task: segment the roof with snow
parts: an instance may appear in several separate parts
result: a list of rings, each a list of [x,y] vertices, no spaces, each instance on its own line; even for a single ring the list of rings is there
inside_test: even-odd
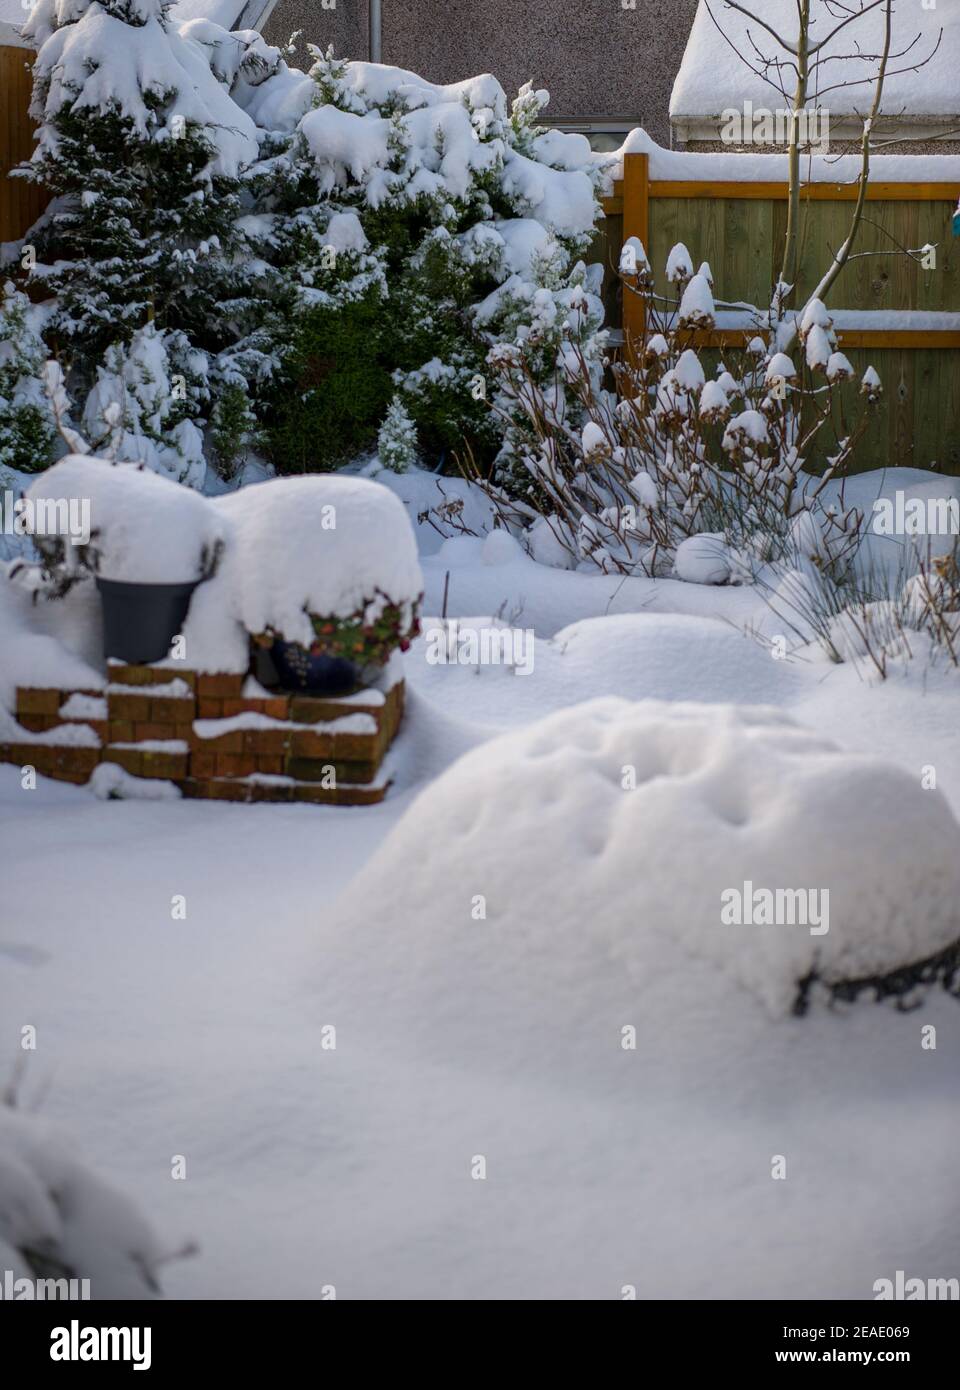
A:
[[[791,60],[768,30],[793,44],[798,32],[796,0],[743,0],[760,18],[751,19],[722,0],[701,0],[671,97],[670,116],[674,130],[689,139],[714,138],[722,111],[742,110],[747,101],[756,109],[779,110],[785,105],[772,59]],[[960,6],[939,6],[933,10],[906,4],[893,9],[893,41],[880,113],[903,134],[914,127],[929,134],[940,124],[945,130],[960,113]],[[831,0],[811,0],[811,41],[817,43],[834,34],[822,51],[809,104],[830,112],[832,126],[848,125],[869,108],[878,63],[868,55],[879,54],[883,46],[884,6],[876,6],[835,32],[847,14]],[[791,70],[783,70],[783,84],[790,90]]]
[[[225,30],[261,30],[275,7],[277,0],[175,0],[171,13],[173,19],[180,24],[196,19],[207,19],[222,26]],[[1,4],[8,0],[0,0]]]

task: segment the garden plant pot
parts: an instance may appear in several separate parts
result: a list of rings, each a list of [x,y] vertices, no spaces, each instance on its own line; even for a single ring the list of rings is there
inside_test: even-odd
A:
[[[358,673],[353,663],[344,658],[312,653],[301,645],[278,639],[272,645],[270,652],[281,686],[285,689],[307,691],[318,695],[339,696],[352,692],[358,686]]]
[[[97,577],[96,583],[101,596],[104,625],[104,656],[133,664],[144,664],[162,660],[167,657],[173,639],[180,633],[194,591],[200,581],[171,584],[151,584],[117,581]]]

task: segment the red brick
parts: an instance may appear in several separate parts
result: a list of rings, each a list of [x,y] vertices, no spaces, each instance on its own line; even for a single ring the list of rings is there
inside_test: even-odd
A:
[[[253,729],[244,731],[244,751],[253,755],[282,755],[286,750],[290,732],[283,728],[267,728],[265,729]]]
[[[102,751],[103,761],[117,764],[133,776],[141,776],[143,752],[136,749],[108,747]]]
[[[130,664],[112,664],[108,665],[108,677],[111,684],[119,684],[137,687],[168,684],[175,679],[182,680],[193,688],[197,677],[194,672],[179,665],[168,667],[160,667]]]
[[[197,691],[199,696],[216,698],[220,699],[241,697],[242,687],[246,678],[244,674],[214,674],[200,673],[197,677]]]
[[[382,756],[378,733],[362,734],[302,731],[294,730],[290,738],[289,751],[292,756],[308,758],[337,758],[352,761],[364,761]]]
[[[17,690],[17,714],[44,715],[57,716],[65,693],[57,689],[20,687]]]
[[[197,704],[197,717],[205,719],[210,718],[221,718],[223,715],[223,702],[220,698],[199,697]]]
[[[132,721],[111,719],[107,725],[108,733],[105,741],[112,743],[132,742],[134,738],[134,725]]]
[[[151,722],[152,718],[151,707],[152,703],[148,695],[142,694],[131,694],[108,692],[108,709],[110,720],[120,720],[136,722]]]
[[[149,722],[145,723],[137,723],[133,726],[134,730],[133,737],[130,741],[165,740],[173,740],[176,736],[175,725],[168,723],[158,723]]]
[[[272,755],[268,756],[262,754],[257,757],[257,769],[260,773],[275,775],[282,775],[284,772],[284,757]]]
[[[195,750],[191,753],[189,767],[190,775],[198,779],[211,778],[215,775],[217,755],[211,752],[199,751]]]
[[[173,779],[186,777],[188,768],[189,756],[187,752],[179,753],[155,750],[144,750],[141,755],[142,775],[146,777]]]
[[[215,753],[232,753],[239,754],[244,751],[244,730],[234,730],[215,737],[207,738],[201,738],[194,730],[191,734],[190,743],[192,749],[209,751]]]
[[[35,733],[42,732],[59,726],[61,722],[57,715],[28,714],[20,714],[17,722],[25,729]]]
[[[262,707],[262,712],[269,717],[284,720],[290,719],[289,709],[290,705],[289,696],[273,696],[258,702]]]
[[[187,699],[172,697],[151,698],[151,713],[150,718],[152,722],[173,724],[179,722],[191,722],[194,716],[195,706],[192,698]]]
[[[240,698],[232,698],[223,698],[222,705],[223,717],[232,717],[248,711],[252,702],[248,702]]]
[[[229,754],[218,753],[216,759],[216,773],[218,777],[247,777],[257,771],[256,759],[249,755]]]
[[[62,721],[66,724],[75,725],[85,725],[90,728],[95,732],[102,742],[107,742],[110,737],[110,725],[108,721],[95,719],[69,719]]]

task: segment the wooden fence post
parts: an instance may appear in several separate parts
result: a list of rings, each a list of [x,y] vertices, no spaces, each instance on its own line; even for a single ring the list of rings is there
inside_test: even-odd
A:
[[[639,238],[649,257],[649,155],[645,153],[625,154],[623,189],[623,242],[633,236]],[[645,302],[640,296],[624,287],[623,326],[626,359],[633,365],[636,360],[636,345],[643,343],[646,327]]]

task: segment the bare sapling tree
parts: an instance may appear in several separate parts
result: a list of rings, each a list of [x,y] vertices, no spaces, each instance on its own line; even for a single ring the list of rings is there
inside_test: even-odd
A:
[[[863,254],[853,251],[862,223],[886,79],[907,72],[916,72],[929,63],[943,41],[941,27],[929,53],[910,62],[923,36],[916,33],[905,46],[895,51],[893,37],[894,0],[796,0],[797,30],[794,39],[787,36],[753,8],[736,0],[722,0],[723,11],[738,11],[756,30],[746,27],[746,45],[735,43],[720,21],[720,0],[708,0],[707,9],[719,33],[749,70],[771,86],[789,107],[787,148],[788,170],[787,225],[780,271],[773,292],[769,316],[780,352],[791,350],[807,303],[788,317],[787,305],[796,288],[800,254],[802,175],[802,118],[812,107],[822,113],[828,94],[844,89],[870,89],[870,104],[862,117],[856,199],[848,232],[807,301],[825,300],[847,263]],[[855,65],[856,75],[864,72],[865,64],[873,69],[865,75],[834,77],[830,64]],[[877,26],[869,18],[876,10],[880,31],[879,45],[872,50],[864,37],[869,27],[871,42]],[[897,247],[898,253],[919,261],[926,248]],[[830,27],[821,37],[817,31],[819,19],[825,19]],[[812,10],[816,2],[822,11],[818,19]]]

